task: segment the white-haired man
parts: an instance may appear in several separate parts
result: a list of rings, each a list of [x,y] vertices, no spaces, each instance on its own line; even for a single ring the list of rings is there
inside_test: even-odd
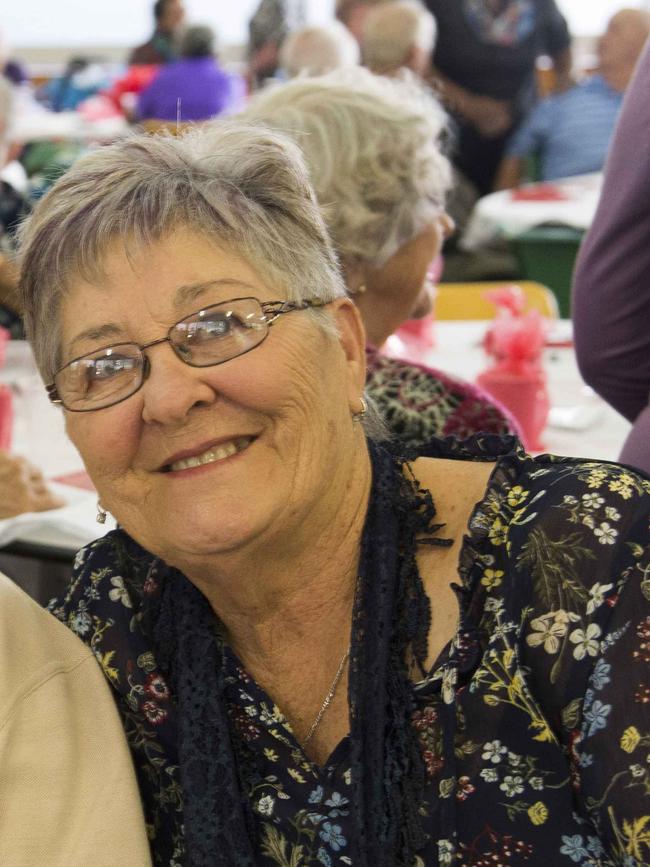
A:
[[[325,25],[302,27],[289,35],[283,43],[280,54],[280,64],[286,75],[290,78],[300,75],[314,76],[328,73],[334,69],[358,65],[360,58],[359,45],[348,29],[340,21],[335,20]]]
[[[396,0],[392,2],[379,4],[368,11],[364,22],[362,34],[362,54],[364,65],[377,74],[394,75],[401,69],[409,69],[419,77],[423,77],[428,71],[437,33],[436,21],[431,13],[417,0]]]
[[[564,93],[552,96],[537,105],[510,142],[496,179],[496,187],[500,189],[518,186],[525,178],[526,163],[532,156],[538,160],[540,180],[550,180],[602,170],[625,91],[650,31],[650,14],[637,8],[625,8],[614,14],[598,43],[598,72]]]

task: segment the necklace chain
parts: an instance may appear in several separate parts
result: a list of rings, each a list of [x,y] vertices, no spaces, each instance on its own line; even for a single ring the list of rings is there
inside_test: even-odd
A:
[[[340,680],[343,674],[350,652],[349,646],[341,658],[338,668],[322,704],[305,737],[300,744],[303,749],[309,742],[320,724],[323,717],[334,697]]]

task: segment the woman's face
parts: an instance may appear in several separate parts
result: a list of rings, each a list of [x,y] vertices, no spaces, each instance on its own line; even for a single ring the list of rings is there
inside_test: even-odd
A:
[[[432,284],[427,275],[434,261],[440,253],[444,241],[453,229],[453,220],[444,212],[412,240],[402,245],[381,268],[365,270],[364,277],[369,305],[380,305],[390,309],[391,330],[381,338],[372,339],[371,326],[367,326],[371,341],[379,345],[401,324],[408,319],[421,318],[432,311]],[[361,296],[357,299],[365,315]]]
[[[81,454],[103,504],[139,543],[171,564],[238,549],[255,539],[266,541],[301,526],[306,515],[325,507],[336,491],[336,473],[349,471],[345,458],[360,445],[360,427],[352,422],[351,413],[359,410],[364,378],[363,332],[353,305],[345,298],[328,305],[342,336],[329,337],[304,310],[279,316],[264,341],[252,351],[214,367],[194,368],[182,363],[166,341],[147,350],[151,371],[142,388],[120,404],[93,412],[66,412],[67,431]],[[110,248],[105,259],[105,279],[99,284],[74,280],[62,306],[64,362],[110,344],[127,341],[144,344],[165,336],[169,327],[200,308],[238,297],[254,296],[263,301],[283,299],[285,293],[269,285],[237,255],[188,230],[179,230],[128,259],[121,244]],[[188,467],[186,459],[206,455],[209,463]]]

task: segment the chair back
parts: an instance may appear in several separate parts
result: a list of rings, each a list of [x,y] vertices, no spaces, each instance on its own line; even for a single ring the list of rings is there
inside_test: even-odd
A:
[[[552,290],[540,283],[533,281],[487,281],[467,283],[438,283],[434,306],[434,319],[439,320],[485,320],[492,319],[496,312],[496,307],[485,295],[486,291],[513,284],[519,287],[524,294],[525,300],[524,313],[536,309],[545,317],[555,319],[559,317],[558,303]]]

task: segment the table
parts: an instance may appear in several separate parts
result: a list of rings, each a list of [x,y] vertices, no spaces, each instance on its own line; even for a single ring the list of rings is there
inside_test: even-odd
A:
[[[602,186],[603,175],[599,172],[550,182],[528,184],[517,190],[504,190],[490,194],[478,200],[459,243],[464,250],[475,250],[498,238],[515,238],[538,226],[551,224],[566,226],[582,231],[588,229],[594,217]]]
[[[545,360],[553,409],[544,439],[547,450],[561,454],[615,460],[630,425],[595,395],[584,392],[571,347],[547,349]],[[81,458],[65,434],[63,413],[48,401],[28,345],[20,340],[8,343],[6,366],[0,372],[0,381],[10,384],[15,396],[15,418],[13,451],[30,459],[50,479],[82,469]],[[63,508],[44,513],[20,516],[0,522],[0,546],[14,543],[45,546],[53,560],[64,554],[70,558],[75,550],[110,529],[113,524],[100,525],[95,522],[96,496],[91,492],[60,484],[55,489],[66,498],[68,504]],[[444,321],[435,324],[436,345],[419,356],[422,362],[472,381],[486,367],[487,361],[480,344],[488,323],[475,321]],[[570,331],[570,322],[559,322],[554,337],[565,338]]]

